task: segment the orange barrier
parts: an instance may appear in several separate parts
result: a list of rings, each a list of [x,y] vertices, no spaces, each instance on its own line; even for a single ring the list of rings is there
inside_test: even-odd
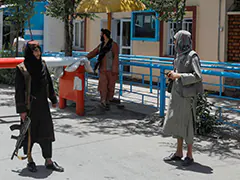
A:
[[[85,70],[84,66],[79,66],[79,67],[76,71],[72,72],[64,72],[64,75],[60,78],[59,85],[59,108],[62,109],[66,107],[66,100],[71,100],[75,102],[76,102],[76,114],[83,116],[84,114],[84,88],[85,74]],[[23,62],[24,58],[16,58],[12,57],[14,58],[0,58],[0,69],[3,69],[16,68],[17,65]],[[77,76],[81,81],[81,89],[74,89],[74,80]]]
[[[67,72],[65,71],[63,76],[60,78],[59,85],[59,108],[62,109],[66,107],[66,100],[71,100],[75,102],[76,104],[76,114],[83,116],[84,114],[84,90],[85,74],[85,70],[84,66],[79,66],[77,70],[73,72]],[[79,90],[74,89],[74,82],[75,78],[79,78],[81,81],[81,89],[77,89]]]
[[[23,62],[24,58],[16,58],[12,57],[14,58],[0,58],[0,69],[17,68],[16,67],[17,65]]]

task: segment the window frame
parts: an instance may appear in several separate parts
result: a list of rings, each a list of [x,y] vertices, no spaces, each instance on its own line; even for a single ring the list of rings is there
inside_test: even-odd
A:
[[[131,15],[131,40],[138,41],[148,41],[155,42],[159,41],[159,35],[160,23],[158,19],[156,18],[155,21],[155,37],[153,38],[145,37],[147,38],[141,37],[134,37],[135,24],[134,22],[135,14],[143,14],[144,16],[144,13],[155,13],[156,17],[157,17],[158,15],[159,14],[154,11],[150,10],[145,10],[147,11],[133,11]]]
[[[193,50],[196,50],[197,46],[196,42],[197,36],[197,10],[198,10],[197,6],[186,6],[186,12],[191,12],[192,14],[192,44]],[[160,35],[160,39],[159,44],[160,42],[159,51],[159,57],[170,57],[166,55],[164,51],[164,42],[166,41],[164,33],[165,33],[165,25],[163,21],[161,21],[160,24],[160,29],[159,31]]]
[[[166,55],[170,57],[173,57],[174,55],[175,54],[171,54],[169,53],[170,49],[169,50],[170,46],[173,48],[174,48],[174,43],[170,43],[171,35],[170,29],[171,31],[170,25],[172,25],[176,24],[176,22],[172,22],[170,19],[167,23],[167,34],[166,49]],[[190,31],[188,29],[184,29],[183,26],[184,28],[184,24],[187,25],[188,28],[190,23],[192,27],[192,31],[193,29],[193,18],[185,18],[183,19],[182,28],[184,30]],[[189,22],[187,21],[192,20]],[[191,33],[192,35],[192,32]]]
[[[73,49],[76,50],[84,50],[85,48],[85,28],[86,24],[84,19],[80,20],[73,20],[73,26],[74,24],[73,33]],[[77,23],[79,23],[79,46],[76,46],[75,42],[76,30],[75,28]],[[84,42],[83,45],[83,47],[81,47],[82,43],[82,41]],[[83,22],[83,28],[81,28],[82,24]],[[82,34],[83,32],[83,36],[82,38]]]

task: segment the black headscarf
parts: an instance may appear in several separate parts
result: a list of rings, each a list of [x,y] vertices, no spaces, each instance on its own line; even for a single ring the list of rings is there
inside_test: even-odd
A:
[[[44,79],[45,79],[45,75],[46,73],[45,68],[42,61],[42,57],[39,58],[41,59],[37,59],[34,55],[33,52],[37,47],[41,52],[41,47],[40,47],[38,42],[36,41],[29,41],[26,46],[25,51],[25,56],[24,64],[26,68],[31,76],[32,80],[32,93],[35,94],[40,88]]]
[[[106,36],[108,39],[109,37],[109,39],[106,45],[104,46],[105,43],[104,40],[103,36],[101,38],[102,43],[100,45],[100,49],[98,57],[98,60],[94,68],[94,70],[95,72],[100,65],[101,67],[101,62],[104,57],[106,54],[107,53],[111,50],[112,46],[112,44],[113,40],[110,38],[111,32],[107,29],[101,29],[102,35],[107,35]]]

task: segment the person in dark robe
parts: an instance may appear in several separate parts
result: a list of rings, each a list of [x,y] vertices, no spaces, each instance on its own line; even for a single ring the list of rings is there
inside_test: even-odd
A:
[[[48,98],[50,99],[53,107],[55,108],[57,105],[57,98],[55,94],[52,81],[47,67],[41,56],[42,52],[38,42],[36,41],[29,41],[26,46],[25,51],[25,59],[23,63],[17,66],[16,71],[15,87],[15,91],[16,111],[20,114],[22,123],[26,118],[27,116],[31,118],[30,133],[31,140],[29,148],[28,143],[23,143],[24,154],[27,154],[29,150],[31,155],[28,155],[28,162],[27,167],[29,171],[33,172],[37,171],[36,165],[32,157],[31,152],[34,143],[38,143],[42,150],[42,155],[45,160],[45,164],[46,168],[52,170],[62,172],[65,170],[55,162],[52,161],[52,144],[55,140],[53,123],[48,102]],[[29,105],[26,101],[26,86],[25,77],[21,70],[21,66],[25,68],[31,78],[30,87],[30,96]],[[28,137],[27,135],[24,141],[27,141]]]
[[[119,66],[119,48],[117,43],[113,41],[110,37],[111,36],[111,32],[107,29],[101,29],[101,44],[96,47],[95,49],[88,53],[86,57],[89,59],[91,59],[98,55],[98,60],[94,69],[96,71],[99,67],[99,73],[100,71],[99,78],[98,91],[100,92],[101,100],[101,106],[107,110],[109,110],[109,106],[111,101],[113,101],[114,94],[115,88],[115,84],[118,78]]]

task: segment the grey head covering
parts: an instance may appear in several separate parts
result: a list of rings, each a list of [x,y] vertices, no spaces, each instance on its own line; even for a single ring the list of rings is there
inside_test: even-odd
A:
[[[184,59],[187,54],[192,50],[192,46],[191,33],[187,31],[183,30],[181,30],[177,32],[174,36],[174,38],[176,41],[175,45],[176,57],[181,60]]]

